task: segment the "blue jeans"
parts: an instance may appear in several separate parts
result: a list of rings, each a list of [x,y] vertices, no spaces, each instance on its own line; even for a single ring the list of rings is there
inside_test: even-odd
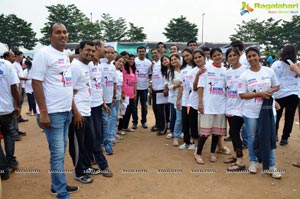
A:
[[[182,110],[176,109],[175,108],[176,114],[176,119],[174,127],[174,138],[177,139],[179,138],[182,131]]]
[[[174,106],[174,104],[170,103],[169,104],[171,114],[169,115],[171,115],[170,120],[170,130],[173,134],[175,125],[176,117],[176,112]]]
[[[51,188],[57,192],[57,197],[62,199],[69,198],[69,194],[66,190],[67,184],[64,169],[64,159],[68,138],[68,132],[69,126],[71,122],[72,115],[71,111],[66,111],[68,112],[54,113],[49,114],[50,122],[50,128],[43,128],[48,142],[50,153],[50,160],[51,182]],[[37,120],[39,125],[40,115],[37,115]]]
[[[109,127],[108,127],[110,132],[109,135],[111,140],[116,133],[116,128],[118,117],[118,113],[120,105],[120,100],[116,100],[116,105],[112,105],[111,116],[109,117],[109,121],[108,123]]]
[[[113,144],[111,142],[109,126],[109,121],[111,121],[111,115],[113,114],[112,111],[113,113],[112,107],[112,103],[108,103],[110,104],[106,104],[110,109],[111,110],[111,114],[107,113],[103,108],[102,110],[102,114],[103,130],[103,143],[104,145],[111,144],[109,145]]]
[[[250,161],[253,161],[258,162],[257,158],[254,153],[253,147],[253,143],[256,130],[257,130],[257,126],[258,118],[250,118],[243,116],[247,137],[248,141],[247,139],[248,152]],[[274,150],[272,150],[270,154],[270,167],[273,166],[275,166],[275,161]]]
[[[135,102],[135,104],[133,112],[133,124],[138,124],[138,113],[137,111],[138,101],[140,98],[141,108],[141,117],[142,115],[141,123],[143,124],[147,122],[147,101],[148,93],[148,89],[144,90],[137,90],[137,96]]]

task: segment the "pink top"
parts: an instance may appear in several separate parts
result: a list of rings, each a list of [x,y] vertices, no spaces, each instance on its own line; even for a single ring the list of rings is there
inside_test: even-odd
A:
[[[136,76],[135,72],[134,74],[131,67],[129,67],[130,71],[130,74],[127,73],[124,66],[122,67],[123,79],[123,89],[125,96],[128,96],[130,100],[131,99],[135,98],[134,97],[134,85],[137,81]]]

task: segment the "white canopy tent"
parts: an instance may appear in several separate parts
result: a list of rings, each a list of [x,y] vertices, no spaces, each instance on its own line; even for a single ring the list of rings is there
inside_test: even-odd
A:
[[[0,56],[3,56],[3,53],[7,51],[8,51],[8,49],[7,45],[0,42]]]

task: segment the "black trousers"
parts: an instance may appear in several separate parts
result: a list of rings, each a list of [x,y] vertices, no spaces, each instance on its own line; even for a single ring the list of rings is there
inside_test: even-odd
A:
[[[189,126],[185,127],[187,128],[183,130],[184,136],[184,143],[188,144],[192,144],[190,142],[190,138],[197,139],[199,137],[198,134],[198,111],[190,107],[189,113],[185,115],[186,118],[187,116]],[[183,112],[186,108],[187,107],[183,107]],[[184,112],[183,114],[182,112],[182,116],[184,116]]]
[[[166,105],[168,104],[157,104],[157,94],[159,93],[163,93],[163,90],[158,90],[160,91],[152,91],[152,104],[153,110],[155,117],[155,125],[159,130],[160,131],[166,131],[167,127],[166,122],[167,124],[167,119],[166,119],[168,116],[166,112]]]
[[[75,172],[76,176],[81,176],[85,174],[85,170],[91,167],[91,161],[93,152],[94,142],[94,133],[92,119],[91,117],[84,117],[83,123],[81,128],[74,127],[73,124],[73,120],[71,123],[69,127],[69,152],[75,167]]]
[[[125,115],[122,117],[124,118],[119,121],[118,130],[127,129],[129,125],[129,123],[131,116],[132,115],[134,114],[135,104],[135,99],[129,99],[129,104],[126,109]]]
[[[277,99],[276,100],[279,104],[281,107],[278,111],[277,109],[276,126],[276,132],[278,136],[278,132],[280,120],[283,112],[283,109],[285,109],[285,119],[283,131],[282,138],[283,139],[287,140],[291,134],[294,121],[294,119],[296,108],[299,102],[299,99],[297,95],[291,95],[283,98]]]
[[[236,116],[232,116],[234,117],[227,117],[228,122],[230,127],[229,130],[230,137],[231,137],[234,150],[236,153],[237,158],[239,158],[243,157],[242,148],[242,143],[240,135],[240,131],[243,125],[244,121],[242,117]]]
[[[198,140],[197,154],[200,155],[202,154],[202,151],[205,143],[208,137],[206,136],[200,136]],[[218,142],[220,136],[218,135],[212,135],[211,149],[210,151],[211,153],[215,153],[215,152]]]

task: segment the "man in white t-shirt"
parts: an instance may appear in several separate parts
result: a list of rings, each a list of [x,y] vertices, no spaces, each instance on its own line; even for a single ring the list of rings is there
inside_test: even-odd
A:
[[[90,75],[89,62],[93,60],[95,52],[95,47],[93,41],[82,41],[79,45],[79,55],[77,59],[73,59],[72,63],[71,63],[72,81],[74,97],[73,98],[74,102],[72,106],[73,117],[72,122],[69,128],[69,151],[72,158],[75,169],[75,180],[76,180],[82,183],[90,183],[94,180],[88,175],[95,175],[100,173],[99,169],[92,168],[91,163],[91,156],[93,152],[94,142],[94,130],[91,115],[91,82]]]
[[[49,33],[51,43],[50,46],[43,48],[35,55],[31,71],[32,85],[34,91],[37,104],[37,119],[39,124],[44,130],[49,146],[50,153],[51,193],[53,194],[57,194],[57,198],[69,198],[70,192],[75,192],[79,190],[79,186],[68,186],[66,180],[64,169],[64,162],[65,152],[68,140],[68,130],[72,117],[71,108],[73,96],[72,78],[69,57],[64,51],[64,48],[68,39],[68,34],[65,26],[60,23],[56,23],[50,26]]]
[[[148,128],[147,123],[147,102],[149,83],[149,79],[151,76],[151,70],[152,64],[150,60],[149,60],[145,57],[146,53],[146,48],[143,46],[141,46],[137,48],[138,57],[136,58],[135,59],[136,70],[137,82],[137,94],[135,102],[135,106],[133,112],[133,124],[132,128],[135,129],[137,128],[138,120],[138,113],[137,111],[138,101],[140,98],[141,106],[141,112],[142,120],[141,118],[142,127],[144,128]]]
[[[17,169],[18,163],[14,155],[15,143],[14,136],[16,128],[13,128],[13,123],[14,117],[18,117],[20,114],[20,102],[19,95],[18,91],[17,84],[19,84],[19,79],[13,68],[9,62],[0,58],[0,131],[4,137],[5,149],[5,156],[1,145],[0,148],[0,175],[2,180],[5,180],[9,178],[9,168]]]

